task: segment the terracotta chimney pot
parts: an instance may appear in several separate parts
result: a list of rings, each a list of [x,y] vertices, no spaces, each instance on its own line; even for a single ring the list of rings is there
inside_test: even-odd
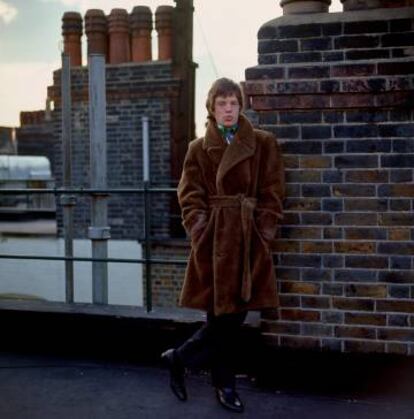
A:
[[[64,53],[70,56],[70,60],[71,66],[82,66],[82,61],[81,38],[83,33],[82,20],[80,13],[74,12],[65,12],[62,18],[62,31],[64,46]]]
[[[158,33],[158,60],[167,60],[172,59],[172,23],[174,7],[170,6],[159,6],[156,10],[155,17],[156,15],[156,22],[155,26]]]
[[[331,3],[331,0],[281,0],[280,4],[283,9],[283,15],[295,14],[318,13],[325,13],[329,11],[329,7]]]
[[[126,10],[117,8],[113,9],[108,17],[109,48],[109,64],[119,64],[129,62],[131,57],[130,50],[129,16]]]
[[[87,34],[88,48],[88,55],[93,54],[104,54],[107,58],[107,20],[105,15],[103,11],[98,9],[91,9],[86,12],[85,19],[85,33]]]
[[[135,6],[130,17],[130,22],[132,33],[132,62],[152,61],[151,34],[153,26],[151,8],[144,6]]]

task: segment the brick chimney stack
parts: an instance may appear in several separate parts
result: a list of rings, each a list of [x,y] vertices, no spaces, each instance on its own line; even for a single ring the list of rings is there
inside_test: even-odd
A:
[[[331,0],[281,0],[280,4],[283,10],[284,15],[296,14],[317,13],[323,13],[329,11],[329,7],[331,3]]]
[[[174,8],[171,6],[159,6],[156,10],[155,16],[156,18],[155,26],[158,33],[158,60],[168,60],[172,59],[172,24]]]
[[[105,15],[103,11],[98,9],[91,9],[86,12],[85,19],[85,32],[87,36],[87,49],[88,55],[96,53],[97,54],[103,54],[107,57],[107,42],[108,44],[107,35],[107,20]]]
[[[414,346],[408,338],[413,325],[388,321],[397,313],[408,313],[407,302],[413,296],[410,287],[413,281],[413,234],[414,126],[413,115],[414,89],[411,82],[414,72],[414,61],[411,51],[413,43],[414,8],[407,7],[408,1],[343,0],[344,13],[303,13],[279,17],[263,24],[258,32],[258,65],[247,69],[245,91],[249,95],[253,114],[260,128],[273,132],[277,137],[283,152],[287,185],[287,195],[284,203],[285,217],[280,230],[280,237],[271,248],[277,255],[277,272],[280,289],[280,307],[277,313],[263,316],[262,327],[270,344],[287,348],[303,348],[321,351],[362,352],[414,355]],[[289,2],[297,6],[308,2]]]
[[[82,58],[81,39],[83,31],[82,26],[82,18],[80,14],[76,12],[67,12],[63,14],[62,23],[62,31],[64,46],[64,53],[70,56],[70,60],[71,66],[82,66]]]
[[[131,57],[130,46],[129,17],[128,12],[124,9],[117,8],[113,9],[108,17],[109,48],[109,64],[119,64],[129,62]]]
[[[132,61],[135,62],[152,61],[151,34],[153,26],[151,8],[144,6],[135,6],[130,17],[130,23],[132,34],[131,47]]]

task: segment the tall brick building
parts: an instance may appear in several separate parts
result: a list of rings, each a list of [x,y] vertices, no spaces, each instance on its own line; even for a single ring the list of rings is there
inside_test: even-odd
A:
[[[194,138],[194,100],[195,64],[192,60],[192,0],[176,0],[177,6],[158,6],[154,16],[148,7],[137,6],[129,13],[123,9],[113,9],[107,17],[103,11],[94,9],[87,11],[84,20],[79,13],[71,12],[64,13],[62,26],[65,52],[70,56],[71,64],[73,186],[88,188],[90,184],[89,171],[89,132],[88,65],[82,66],[82,36],[84,31],[87,36],[87,53],[102,53],[106,58],[107,145],[108,188],[134,188],[142,186],[142,116],[149,117],[150,124],[151,182],[157,186],[170,186],[177,183],[189,139]],[[121,195],[113,194],[109,200],[108,221],[113,239],[139,239],[143,237],[143,197],[137,194]],[[175,197],[165,193],[152,200],[153,222],[152,233],[154,237],[163,238],[183,234]],[[55,139],[53,166],[57,185],[62,185],[61,112],[61,69],[54,72],[54,84],[48,89],[48,97],[54,104],[49,123]],[[77,237],[85,237],[90,221],[89,198],[79,198],[75,207],[74,216]],[[152,58],[151,39],[154,20],[158,37],[158,59]],[[59,222],[61,215],[59,207],[58,216]]]

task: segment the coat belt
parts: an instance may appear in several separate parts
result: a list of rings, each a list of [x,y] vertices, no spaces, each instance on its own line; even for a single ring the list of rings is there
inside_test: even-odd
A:
[[[242,194],[236,195],[216,195],[209,197],[209,208],[240,208],[242,232],[243,234],[243,271],[241,289],[241,297],[244,302],[249,302],[251,298],[252,282],[252,275],[250,261],[251,233],[254,216],[254,212],[257,202],[257,198],[247,197]]]

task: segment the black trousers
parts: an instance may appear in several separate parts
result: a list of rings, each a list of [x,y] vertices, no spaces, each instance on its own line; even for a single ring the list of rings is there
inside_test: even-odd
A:
[[[177,350],[177,355],[185,367],[198,367],[206,365],[210,367],[213,386],[235,388],[235,367],[234,362],[237,357],[235,356],[238,346],[240,330],[248,312],[237,313],[225,314],[217,316],[211,313],[207,313],[207,321],[197,332],[180,346]]]

